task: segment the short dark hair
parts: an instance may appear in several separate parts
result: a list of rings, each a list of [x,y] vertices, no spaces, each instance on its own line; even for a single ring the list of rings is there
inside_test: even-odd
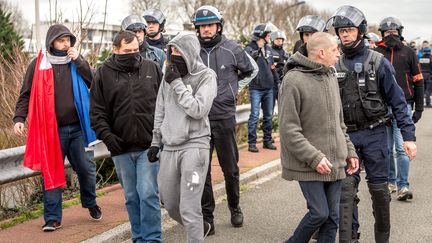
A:
[[[125,44],[129,44],[130,43],[135,39],[137,39],[136,35],[134,32],[127,30],[123,30],[116,34],[113,41],[113,46],[117,47],[115,48],[120,48],[123,40],[124,40]]]

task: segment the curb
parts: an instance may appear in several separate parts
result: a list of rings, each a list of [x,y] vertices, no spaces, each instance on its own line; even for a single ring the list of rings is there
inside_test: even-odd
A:
[[[93,237],[89,239],[82,241],[84,243],[101,243],[99,242],[108,243],[118,243],[123,242],[131,238],[131,232],[130,223],[126,222],[118,226],[99,235]],[[240,185],[248,184],[277,171],[281,170],[281,166],[280,159],[277,159],[254,168],[244,173],[240,174]],[[225,185],[224,181],[223,181],[213,186],[213,190],[215,199],[225,195]],[[170,219],[166,210],[162,209],[161,212],[161,219],[163,227],[172,219]]]

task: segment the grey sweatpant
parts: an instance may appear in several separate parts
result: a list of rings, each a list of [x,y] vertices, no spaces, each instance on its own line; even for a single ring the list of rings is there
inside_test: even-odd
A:
[[[160,197],[164,204],[166,209],[171,217],[185,227],[187,234],[187,239],[189,243],[199,243],[204,242],[203,235],[203,218],[201,206],[201,200],[209,162],[209,149],[192,148],[175,151],[162,151],[160,155],[160,167],[158,177],[158,181]]]

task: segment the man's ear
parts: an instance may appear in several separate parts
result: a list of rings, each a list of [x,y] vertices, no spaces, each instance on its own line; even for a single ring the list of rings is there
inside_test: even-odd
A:
[[[324,49],[320,49],[318,53],[320,58],[323,59],[325,57],[325,53]]]

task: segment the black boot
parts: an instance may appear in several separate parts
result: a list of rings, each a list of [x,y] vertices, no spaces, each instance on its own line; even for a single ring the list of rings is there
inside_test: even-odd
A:
[[[353,214],[355,201],[355,197],[357,189],[355,177],[347,175],[347,177],[342,180],[342,186],[340,203],[339,228],[339,243],[350,243],[352,239],[352,230]]]
[[[390,193],[388,189],[388,182],[378,184],[374,184],[368,183],[369,191],[371,195],[373,210],[373,214],[375,218],[375,223],[374,227],[375,235],[375,243],[388,243],[390,236],[390,199],[391,201]]]
[[[240,206],[233,208],[229,206],[228,205],[231,215],[231,223],[233,227],[242,227],[243,225],[243,214],[241,210]]]

